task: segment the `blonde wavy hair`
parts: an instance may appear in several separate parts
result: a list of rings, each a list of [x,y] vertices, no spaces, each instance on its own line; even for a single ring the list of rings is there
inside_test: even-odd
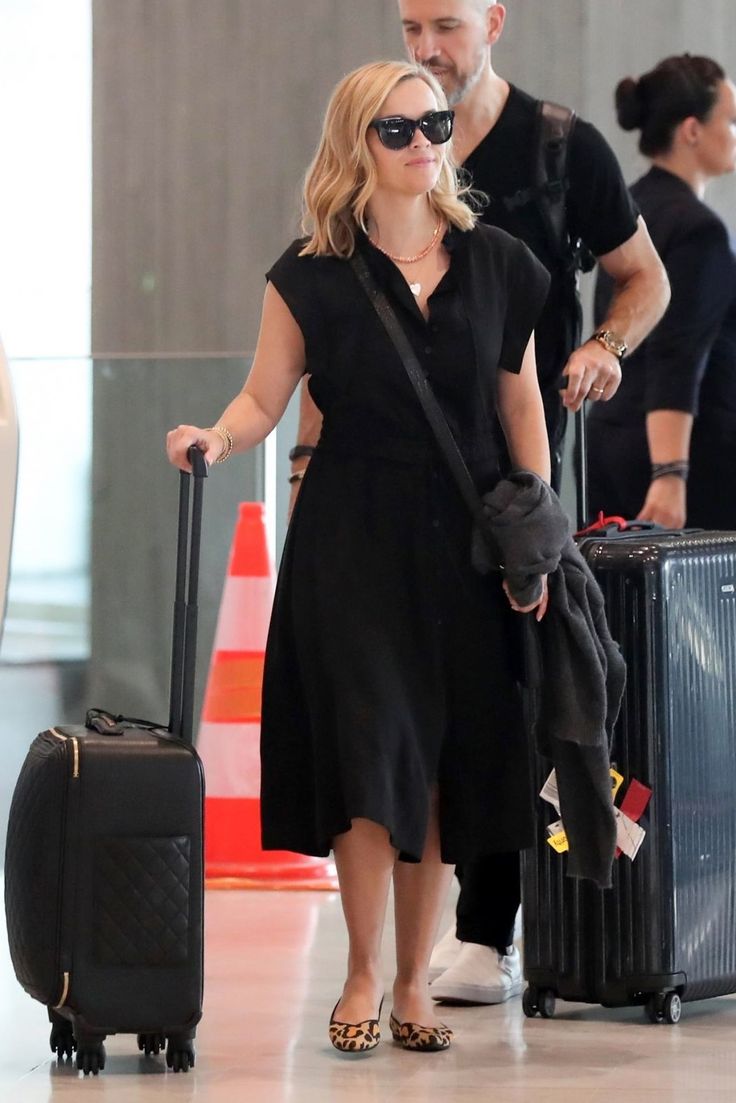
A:
[[[367,141],[370,123],[379,115],[382,104],[398,85],[410,79],[419,79],[425,82],[434,94],[440,111],[448,107],[443,90],[431,73],[415,63],[387,61],[365,65],[348,74],[337,86],[328,105],[319,146],[305,177],[303,231],[310,238],[299,255],[328,255],[347,257],[353,254],[357,227],[367,232],[366,209],[377,183],[377,172]],[[471,190],[459,184],[451,146],[447,143],[438,180],[428,196],[431,209],[451,225],[467,231],[474,225],[477,215],[463,199]]]

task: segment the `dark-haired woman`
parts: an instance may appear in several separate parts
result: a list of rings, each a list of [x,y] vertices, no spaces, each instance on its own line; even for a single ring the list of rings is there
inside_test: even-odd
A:
[[[606,404],[594,404],[590,411],[589,458],[591,511],[653,520],[667,527],[693,526],[736,530],[736,259],[725,223],[702,200],[709,181],[736,170],[736,88],[717,63],[707,58],[684,55],[666,59],[637,81],[627,77],[616,89],[617,120],[625,130],[641,130],[640,151],[651,160],[651,169],[630,188],[666,268],[672,290],[671,304],[659,326],[626,363],[619,392]],[[603,317],[611,288],[603,275],[596,291],[596,314]]]

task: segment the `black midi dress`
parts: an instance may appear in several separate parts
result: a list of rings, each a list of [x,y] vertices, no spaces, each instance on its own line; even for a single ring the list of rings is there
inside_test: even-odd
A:
[[[320,442],[306,472],[286,539],[267,644],[262,706],[262,838],[264,847],[327,856],[336,835],[349,829],[353,818],[362,817],[384,825],[403,860],[421,859],[433,791],[438,791],[442,859],[453,864],[495,851],[519,850],[533,842],[529,751],[519,709],[517,627],[497,575],[481,578],[470,564],[471,519],[447,471],[399,357],[347,261],[333,257],[299,257],[300,241],[294,242],[267,274],[303,332],[310,392],[324,418]],[[450,230],[444,238],[451,264],[429,301],[427,322],[399,270],[361,234],[356,243],[393,306],[447,416],[481,491],[498,481],[495,396],[498,371],[520,372],[523,354],[547,293],[548,275],[526,246],[497,228],[479,225],[469,231]]]

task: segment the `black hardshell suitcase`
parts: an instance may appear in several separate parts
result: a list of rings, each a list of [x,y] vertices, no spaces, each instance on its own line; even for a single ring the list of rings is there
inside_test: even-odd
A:
[[[32,743],[16,785],[9,818],[5,865],[5,900],[10,952],[17,979],[29,994],[49,1007],[52,1049],[62,1058],[76,1052],[77,1068],[95,1074],[105,1066],[104,1037],[116,1033],[137,1033],[139,1048],[149,1055],[165,1048],[167,1065],[179,1072],[194,1065],[194,1035],[201,1016],[203,980],[203,770],[192,744],[193,687],[203,480],[208,471],[202,455],[191,454],[195,475],[180,478],[177,572],[169,726],[122,720],[91,709],[87,726],[60,726],[41,733]]]
[[[523,915],[526,988],[522,1002],[527,1016],[554,1014],[555,998],[613,1006],[642,1004],[652,1021],[674,1023],[680,1019],[681,1003],[736,992],[736,593],[736,533],[627,534],[625,538],[585,540],[580,546],[603,589],[611,632],[619,642],[628,666],[628,686],[614,737],[612,760],[628,783],[633,777],[654,791],[642,825],[648,833],[633,863],[623,855],[614,865],[613,888],[607,891],[565,877],[565,861],[546,842],[545,822],[539,822],[536,847],[525,853],[523,867]]]

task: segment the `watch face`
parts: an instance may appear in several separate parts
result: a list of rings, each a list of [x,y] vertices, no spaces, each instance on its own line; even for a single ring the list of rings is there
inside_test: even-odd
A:
[[[620,359],[624,356],[627,350],[627,343],[610,331],[601,331],[594,336],[616,356]]]

